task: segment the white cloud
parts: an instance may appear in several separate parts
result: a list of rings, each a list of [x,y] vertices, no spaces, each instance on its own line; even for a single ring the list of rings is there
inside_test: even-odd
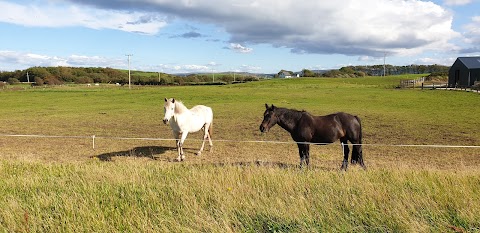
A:
[[[216,62],[212,61],[210,62],[209,62],[207,66],[212,67],[216,67],[221,65]]]
[[[235,72],[244,72],[255,73],[260,72],[261,68],[262,67],[257,66],[247,65],[242,65],[238,68],[240,69],[236,69]]]
[[[141,12],[132,12],[125,10],[121,11],[117,10],[107,10],[75,5],[51,4],[38,4],[24,5],[2,1],[0,1],[0,9],[2,9],[2,14],[0,14],[0,22],[10,23],[15,24],[34,27],[63,27],[78,26],[96,29],[112,29],[130,32],[134,32],[152,35],[156,34],[162,27],[166,26],[165,20],[156,14]]]
[[[215,69],[220,65],[215,62],[210,62],[204,65],[188,64],[160,64],[155,66],[147,67],[141,67],[140,70],[153,71],[157,71],[175,74],[176,73],[202,73],[223,72],[220,70]],[[242,65],[237,68],[234,68],[230,71],[239,72],[249,72],[253,73],[260,72],[261,67],[257,66],[246,65]]]
[[[383,61],[383,57],[379,57],[365,56],[361,56],[356,60],[364,62],[377,62],[381,60],[382,61]]]
[[[4,63],[11,64],[15,64],[16,67],[13,69],[18,69],[27,68],[33,66],[63,66],[67,64],[65,59],[57,57],[51,57],[43,55],[30,53],[22,53],[11,51],[0,51],[0,61]],[[2,69],[9,70],[14,70],[12,69],[8,69],[8,67],[2,67]]]
[[[444,3],[446,5],[466,5],[472,2],[472,0],[445,0]]]
[[[11,51],[4,51],[0,50],[0,71],[6,71],[21,70],[36,66],[53,67],[59,66],[72,67],[106,67],[122,69],[127,69],[128,65],[126,59],[120,58],[112,58],[97,56],[73,55],[62,57],[31,53],[26,53]],[[132,64],[131,68],[132,70],[155,71],[170,73],[202,73],[219,72],[218,68],[222,64],[212,61],[202,65],[194,64],[162,64],[153,66],[149,66]],[[257,66],[242,65],[238,70],[240,72],[258,72],[261,68]]]
[[[464,26],[465,31],[464,35],[466,39],[466,42],[472,44],[479,44],[480,42],[480,16],[476,16],[471,18],[472,21],[468,24]]]
[[[11,65],[0,68],[0,70],[7,70],[24,69],[35,66],[60,66],[83,67],[102,67],[123,68],[127,67],[125,60],[121,60],[116,58],[110,58],[95,56],[89,56],[73,55],[66,57],[51,56],[39,54],[31,53],[26,53],[11,51],[0,51],[0,62]]]
[[[169,73],[202,73],[215,72],[219,72],[214,68],[220,65],[214,62],[208,62],[210,63],[204,65],[192,64],[160,64],[155,66],[149,67],[145,67],[141,70],[151,70],[164,72]]]
[[[434,64],[449,66],[450,66],[453,64],[457,57],[450,57],[446,58],[440,57],[425,57],[415,60],[415,64],[431,65]]]
[[[284,0],[280,1],[266,0],[191,0],[187,1],[169,0],[156,1],[146,0],[138,0],[133,5],[130,1],[116,0],[97,1],[91,0],[68,0],[80,4],[96,5],[99,9],[107,9],[141,11],[148,9],[153,12],[193,21],[216,25],[230,34],[230,41],[236,50],[242,52],[250,52],[249,48],[242,48],[241,44],[269,44],[275,47],[281,47],[290,48],[292,52],[299,53],[334,54],[380,56],[387,50],[392,54],[405,55],[417,54],[426,50],[449,50],[453,48],[449,41],[459,35],[451,27],[453,18],[451,12],[430,1],[410,0],[343,0],[329,1],[307,0],[299,2],[295,0]]]
[[[240,45],[242,44],[234,43],[230,43],[230,47],[229,48],[234,51],[240,53],[250,53],[254,50],[251,48],[250,48]]]
[[[453,13],[430,1],[416,0],[343,0],[329,1],[307,0],[302,1],[290,0],[275,1],[271,0],[163,0],[159,1],[145,0],[130,1],[120,0],[43,0],[20,4],[12,1],[0,0],[0,22],[9,23],[33,27],[84,27],[96,29],[110,29],[154,35],[167,25],[167,21],[178,19],[184,21],[202,24],[215,25],[220,30],[229,34],[228,49],[242,53],[252,53],[253,49],[244,45],[254,46],[258,44],[290,49],[295,53],[328,54],[338,54],[364,56],[373,59],[383,56],[384,52],[388,52],[390,56],[410,56],[426,51],[450,51],[459,49],[450,42],[460,35],[452,29]],[[53,64],[62,64],[82,66],[89,63],[95,66],[126,67],[125,61],[119,62],[115,59],[96,57],[53,57],[29,59],[33,59],[32,65]],[[212,65],[165,65],[165,71],[172,70],[210,72],[214,69]],[[471,43],[480,41],[478,20],[472,20],[472,24],[466,26],[467,32],[463,36]],[[186,37],[210,36],[203,31],[198,34],[182,34]],[[461,1],[445,0],[450,4],[461,4]],[[21,59],[27,59],[24,53],[20,53]]]

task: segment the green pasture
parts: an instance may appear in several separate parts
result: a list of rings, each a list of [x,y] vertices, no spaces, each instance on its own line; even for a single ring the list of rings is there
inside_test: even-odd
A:
[[[422,145],[480,146],[480,94],[462,91],[403,89],[395,89],[401,79],[413,79],[418,76],[394,76],[339,79],[320,78],[304,79],[275,79],[239,84],[212,86],[135,86],[131,89],[109,85],[92,86],[72,85],[45,87],[11,86],[0,91],[0,197],[0,231],[7,232],[480,232],[480,148],[434,147],[410,146]],[[275,144],[270,142],[291,142],[290,136],[277,125],[268,134],[260,134],[258,127],[263,118],[265,103],[308,111],[319,116],[344,110],[362,118],[366,171],[352,165],[347,172],[339,172],[342,158],[340,145],[312,146],[310,168],[298,169],[298,152],[294,143]],[[213,151],[198,156],[192,155],[200,146],[200,134],[191,134],[186,138],[186,162],[174,162],[176,151],[171,140],[171,130],[162,122],[164,97],[175,97],[189,107],[199,104],[210,106],[214,110]],[[19,135],[36,135],[48,137],[28,137]],[[268,141],[268,143],[253,143],[249,141]],[[96,138],[93,149],[93,134]]]

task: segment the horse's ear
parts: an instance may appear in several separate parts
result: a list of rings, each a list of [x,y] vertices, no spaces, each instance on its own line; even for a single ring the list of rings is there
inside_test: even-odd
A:
[[[267,103],[265,103],[265,104],[266,109],[270,108],[269,107]]]
[[[272,110],[276,108],[272,103],[271,110],[272,108]]]
[[[168,100],[169,99],[165,98],[165,102],[168,102]]]
[[[171,102],[174,103],[175,103],[175,99],[173,97]]]

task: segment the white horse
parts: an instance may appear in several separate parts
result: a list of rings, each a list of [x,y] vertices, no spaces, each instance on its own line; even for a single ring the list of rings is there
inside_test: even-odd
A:
[[[188,133],[196,132],[202,129],[204,133],[202,145],[200,149],[197,153],[197,156],[201,154],[204,148],[205,142],[208,138],[211,152],[213,145],[211,139],[213,115],[212,108],[202,105],[197,105],[190,109],[189,109],[180,101],[178,101],[173,98],[169,99],[165,98],[164,111],[165,115],[163,119],[164,124],[169,123],[173,131],[173,134],[176,140],[176,145],[178,153],[177,161],[183,161],[185,158],[183,150],[183,145]]]

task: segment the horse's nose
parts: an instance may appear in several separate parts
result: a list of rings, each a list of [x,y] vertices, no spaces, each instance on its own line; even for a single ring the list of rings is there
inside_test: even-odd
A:
[[[164,124],[167,124],[168,123],[168,119],[164,118],[163,121]]]
[[[259,128],[262,133],[266,132],[266,127],[262,126],[264,125],[262,123]]]

